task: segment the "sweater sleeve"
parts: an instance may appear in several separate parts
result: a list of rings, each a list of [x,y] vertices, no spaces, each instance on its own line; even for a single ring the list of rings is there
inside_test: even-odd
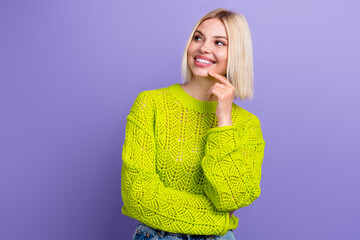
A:
[[[206,139],[205,154],[201,163],[205,177],[205,181],[204,192],[209,198],[218,210],[223,211],[232,211],[246,206],[250,204],[259,197],[261,191],[260,187],[261,169],[264,154],[265,142],[262,135],[260,120],[254,115],[250,113],[250,119],[245,127],[229,126],[216,127],[209,130],[206,135]]]
[[[211,234],[224,235],[228,230],[236,227],[237,223],[235,218],[229,219],[229,213],[217,210],[208,198],[204,195],[197,195],[177,190],[164,186],[156,171],[156,145],[154,137],[154,112],[156,111],[155,104],[147,92],[145,91],[139,94],[135,101],[127,118],[125,141],[123,146],[122,155],[123,163],[121,177],[121,191],[124,205],[122,209],[123,213],[144,223],[154,228],[171,232],[189,234]]]

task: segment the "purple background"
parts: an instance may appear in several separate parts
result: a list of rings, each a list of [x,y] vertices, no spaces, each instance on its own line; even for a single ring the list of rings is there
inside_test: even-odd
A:
[[[180,82],[180,65],[184,46],[194,24],[205,13],[218,7],[223,7],[243,13],[249,22],[253,37],[255,85],[254,100],[236,103],[257,115],[261,119],[266,146],[261,186],[262,194],[253,204],[235,212],[240,221],[235,233],[238,240],[261,239],[293,240],[314,239],[360,239],[359,220],[360,174],[359,139],[360,35],[359,1],[304,0],[300,1],[234,1],[195,0],[169,1],[122,1],[100,0],[32,1],[0,0],[0,240],[109,240],[130,239],[138,222],[121,214],[122,202],[120,188],[121,154],[125,131],[126,116],[139,91],[164,87]]]

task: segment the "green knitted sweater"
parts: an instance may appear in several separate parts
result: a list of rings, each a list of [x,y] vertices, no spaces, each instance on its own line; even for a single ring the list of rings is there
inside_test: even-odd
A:
[[[238,218],[233,216],[229,219],[229,212],[251,204],[260,194],[260,187],[261,169],[264,153],[265,142],[262,135],[260,121],[256,116],[233,103],[232,108],[232,126],[226,126],[218,127],[216,112],[217,101],[203,101],[193,98],[182,89],[178,83],[165,88],[144,91],[139,93],[127,117],[125,139],[122,151],[123,162],[121,176],[121,189],[123,201],[122,213],[157,229],[175,233],[203,235],[223,235],[229,230],[237,228]]]

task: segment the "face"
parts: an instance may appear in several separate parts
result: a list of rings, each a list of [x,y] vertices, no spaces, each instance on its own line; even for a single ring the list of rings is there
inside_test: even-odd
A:
[[[187,59],[189,67],[192,72],[194,76],[201,77],[209,77],[208,72],[210,71],[215,72],[222,75],[226,75],[228,52],[228,42],[227,33],[224,25],[221,20],[217,18],[214,18],[203,21],[198,27],[195,32],[192,40],[188,48],[187,53]]]

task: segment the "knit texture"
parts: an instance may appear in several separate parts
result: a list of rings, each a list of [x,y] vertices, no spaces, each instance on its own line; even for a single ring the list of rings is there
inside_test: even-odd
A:
[[[127,117],[125,140],[122,152],[123,165],[121,175],[121,189],[124,205],[122,209],[123,214],[127,215],[157,229],[177,233],[203,235],[223,235],[229,230],[237,228],[239,219],[234,215],[229,219],[229,212],[251,204],[260,194],[260,188],[261,168],[264,154],[265,142],[263,138],[259,119],[255,115],[232,103],[232,126],[226,126],[218,127],[216,112],[217,101],[208,102],[195,99],[184,91],[179,83],[165,88],[144,91],[139,93]]]

